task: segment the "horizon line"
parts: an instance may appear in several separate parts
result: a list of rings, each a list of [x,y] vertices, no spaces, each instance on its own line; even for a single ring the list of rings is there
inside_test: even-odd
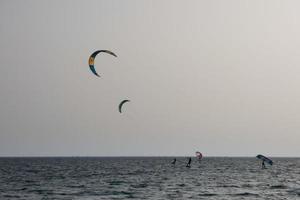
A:
[[[173,155],[155,156],[114,156],[81,156],[83,155],[77,156],[70,156],[72,155],[64,156],[54,156],[56,155],[50,156],[30,156],[25,155],[27,156],[0,156],[0,158],[162,158],[167,157],[165,158],[171,157],[169,158],[180,157],[194,157],[196,156],[186,155],[179,155],[177,156]],[[220,156],[204,156],[205,159],[205,157],[210,158],[256,158],[256,156],[229,156],[224,155]],[[267,157],[276,158],[300,158],[300,156],[269,156]]]

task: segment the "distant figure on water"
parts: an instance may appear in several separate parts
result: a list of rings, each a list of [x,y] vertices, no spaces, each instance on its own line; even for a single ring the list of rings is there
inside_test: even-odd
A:
[[[174,158],[174,161],[173,159],[172,163],[174,166],[176,162],[176,158]]]
[[[190,157],[186,166],[186,167],[190,168],[191,166],[191,161],[192,161],[191,157]]]
[[[265,162],[266,161],[262,161],[262,169],[266,169]]]

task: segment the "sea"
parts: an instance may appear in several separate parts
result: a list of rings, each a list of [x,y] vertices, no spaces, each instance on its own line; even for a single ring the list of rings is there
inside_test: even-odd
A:
[[[300,199],[300,158],[272,158],[274,166],[266,165],[268,169],[262,169],[260,160],[253,158],[219,157],[204,157],[200,162],[193,157],[190,169],[186,167],[187,157],[178,157],[175,165],[170,164],[175,157],[68,157],[8,158],[0,158],[0,200],[24,199],[37,200],[60,199],[67,200],[129,199],[157,199],[161,200],[168,199],[205,199],[220,200],[243,199],[247,200],[258,199],[269,200],[286,199]]]

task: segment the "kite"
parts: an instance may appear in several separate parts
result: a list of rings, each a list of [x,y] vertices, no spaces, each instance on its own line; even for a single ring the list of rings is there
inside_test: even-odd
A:
[[[124,104],[124,103],[129,102],[130,102],[130,100],[126,100],[128,99],[121,101],[121,103],[119,105],[119,112],[122,113],[122,108]]]
[[[118,56],[114,53],[108,50],[97,50],[99,51],[95,51],[89,58],[89,61],[88,61],[90,69],[96,76],[100,77],[98,73],[96,71],[94,65],[95,58],[98,54],[102,52],[105,53],[109,54],[116,57]]]

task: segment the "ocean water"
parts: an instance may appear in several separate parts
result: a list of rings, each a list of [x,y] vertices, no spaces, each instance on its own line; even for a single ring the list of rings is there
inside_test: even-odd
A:
[[[13,199],[133,199],[248,199],[300,199],[300,158],[273,158],[274,165],[265,170],[261,169],[260,162],[254,158],[232,158],[208,157],[199,162],[194,159],[190,168],[185,167],[186,158],[177,158],[178,162],[173,167],[171,163],[173,158],[167,157],[138,157],[104,158],[81,157],[77,158],[0,158],[0,200]]]

